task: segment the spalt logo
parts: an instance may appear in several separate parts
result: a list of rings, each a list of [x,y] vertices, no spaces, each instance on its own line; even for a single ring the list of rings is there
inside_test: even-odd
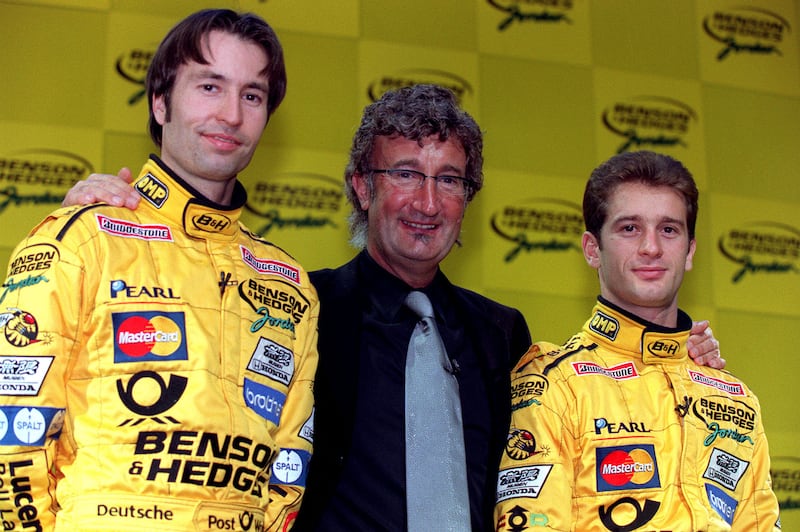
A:
[[[616,153],[640,149],[659,147],[686,146],[684,139],[693,123],[698,121],[697,113],[685,103],[667,97],[657,96],[636,96],[613,104],[602,111],[602,121],[607,130],[623,139]]]
[[[160,209],[166,201],[169,195],[169,191],[168,187],[151,173],[149,171],[145,176],[141,177],[133,186],[145,199],[156,207]]]
[[[613,341],[616,337],[620,328],[618,320],[601,311],[596,311],[589,324],[589,328],[593,331]]]
[[[486,0],[490,6],[506,14],[498,25],[498,31],[505,31],[513,22],[564,23],[571,24],[572,22],[567,13],[573,9],[574,0]]]
[[[581,252],[580,239],[584,229],[581,207],[575,203],[555,198],[536,198],[505,206],[491,215],[491,229],[501,238],[514,244],[504,258],[505,262],[511,262],[522,252],[567,252],[571,250]]]
[[[649,342],[646,347],[646,351],[656,357],[665,358],[675,357],[680,352],[680,343],[673,339],[665,338],[662,338]]]
[[[654,446],[649,444],[608,447],[596,448],[597,490],[601,492],[624,490],[633,490],[660,487],[659,474]]]
[[[734,284],[740,282],[747,275],[800,273],[798,262],[800,258],[800,230],[782,223],[762,221],[744,224],[738,227],[729,230],[718,239],[718,249],[722,256],[737,265],[732,278]]]
[[[172,312],[145,311],[139,312],[113,313],[112,318],[114,334],[114,363],[123,363],[149,361],[188,360],[188,354],[186,345],[185,318],[183,312]]]
[[[339,227],[335,222],[343,208],[344,196],[340,181],[325,175],[310,173],[285,173],[270,177],[268,181],[257,182],[248,189],[248,201],[245,208],[261,220],[261,224],[248,224],[255,227],[258,234],[264,236],[274,230],[278,231],[291,229],[308,230],[316,230]]]
[[[155,49],[150,49],[132,48],[119,56],[116,61],[115,66],[116,72],[126,81],[138,86],[137,90],[128,98],[128,104],[132,106],[141,100],[146,93],[145,86],[146,75],[151,61],[155,53]]]
[[[788,38],[791,28],[789,21],[782,15],[762,8],[741,6],[715,11],[703,18],[703,28],[707,36],[721,45],[716,57],[719,62],[732,55],[742,54],[765,55],[783,55],[778,47]]]
[[[420,68],[399,70],[394,74],[387,74],[371,82],[367,89],[367,95],[372,102],[376,101],[387,91],[420,84],[434,84],[451,90],[455,96],[459,104],[463,106],[465,98],[473,93],[473,88],[467,80],[455,74],[441,70]]]

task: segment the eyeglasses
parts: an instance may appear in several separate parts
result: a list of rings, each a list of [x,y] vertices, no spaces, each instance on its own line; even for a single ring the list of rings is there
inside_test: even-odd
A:
[[[429,176],[419,171],[407,169],[372,169],[369,173],[376,174],[382,174],[388,177],[391,183],[398,188],[407,191],[411,191],[422,188],[426,177],[434,180],[436,188],[441,193],[452,196],[466,196],[470,190],[472,185],[470,180],[464,177],[447,175]]]

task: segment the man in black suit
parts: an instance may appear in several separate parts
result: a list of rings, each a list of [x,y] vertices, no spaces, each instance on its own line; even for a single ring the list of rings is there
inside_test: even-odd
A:
[[[407,531],[406,503],[404,406],[405,362],[409,339],[418,318],[402,304],[410,290],[421,290],[430,297],[447,352],[455,364],[462,409],[472,531],[491,530],[498,468],[510,419],[510,370],[532,342],[522,313],[450,283],[438,266],[457,242],[467,205],[482,186],[482,133],[473,118],[459,108],[451,91],[431,85],[420,85],[388,92],[366,108],[354,139],[345,176],[347,196],[353,206],[350,217],[351,241],[360,251],[354,259],[342,266],[310,273],[321,303],[318,340],[319,362],[315,383],[315,422],[314,445],[305,496],[293,530],[302,532]],[[136,207],[124,181],[94,174],[71,189],[64,204],[99,200]],[[725,364],[705,322],[694,328],[692,354],[702,363],[720,367]],[[430,530],[449,530],[443,513],[429,516]],[[444,454],[438,433],[426,438],[430,453]]]
[[[457,241],[466,207],[482,185],[482,133],[473,119],[459,107],[450,91],[429,84],[387,92],[379,101],[367,107],[355,137],[345,175],[347,196],[352,204],[350,223],[352,241],[361,251],[353,260],[338,268],[314,272],[312,280],[322,301],[318,348],[323,354],[315,381],[315,448],[305,499],[296,523],[296,530],[352,531],[359,530],[406,530],[404,404],[405,359],[409,338],[418,319],[402,302],[413,288],[428,294],[449,356],[455,360],[462,407],[472,530],[490,529],[499,457],[506,438],[510,402],[509,379],[511,367],[530,344],[530,333],[521,313],[449,282],[438,266]],[[429,516],[431,530],[448,530],[441,514]],[[441,453],[436,434],[429,434],[429,452]]]

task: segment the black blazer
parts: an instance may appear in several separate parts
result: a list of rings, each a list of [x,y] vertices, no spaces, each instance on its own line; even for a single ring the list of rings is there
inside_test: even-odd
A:
[[[359,353],[360,321],[368,287],[362,285],[356,275],[358,256],[340,268],[310,272],[311,279],[319,294],[320,310],[318,345],[319,360],[314,387],[315,403],[314,453],[311,460],[304,499],[295,524],[295,531],[315,530],[317,521],[337,486],[345,459],[349,452],[354,419],[359,361],[354,359]],[[473,346],[481,361],[486,388],[489,392],[489,405],[491,416],[491,445],[496,450],[496,462],[488,465],[487,471],[497,471],[507,435],[510,421],[510,371],[531,344],[530,333],[523,316],[518,310],[502,305],[471,291],[453,285],[447,281],[450,296]],[[492,516],[496,491],[496,475],[489,474],[485,485],[484,502],[486,530],[493,530]]]

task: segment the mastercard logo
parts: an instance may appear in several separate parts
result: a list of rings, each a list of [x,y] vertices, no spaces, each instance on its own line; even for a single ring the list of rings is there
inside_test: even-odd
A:
[[[660,487],[660,482],[656,457],[653,445],[633,445],[597,449],[597,479],[598,491],[607,491],[637,489]]]
[[[118,313],[112,315],[115,338],[115,362],[127,362],[181,360],[187,360],[185,325],[184,313],[178,313],[142,312],[140,313]]]

